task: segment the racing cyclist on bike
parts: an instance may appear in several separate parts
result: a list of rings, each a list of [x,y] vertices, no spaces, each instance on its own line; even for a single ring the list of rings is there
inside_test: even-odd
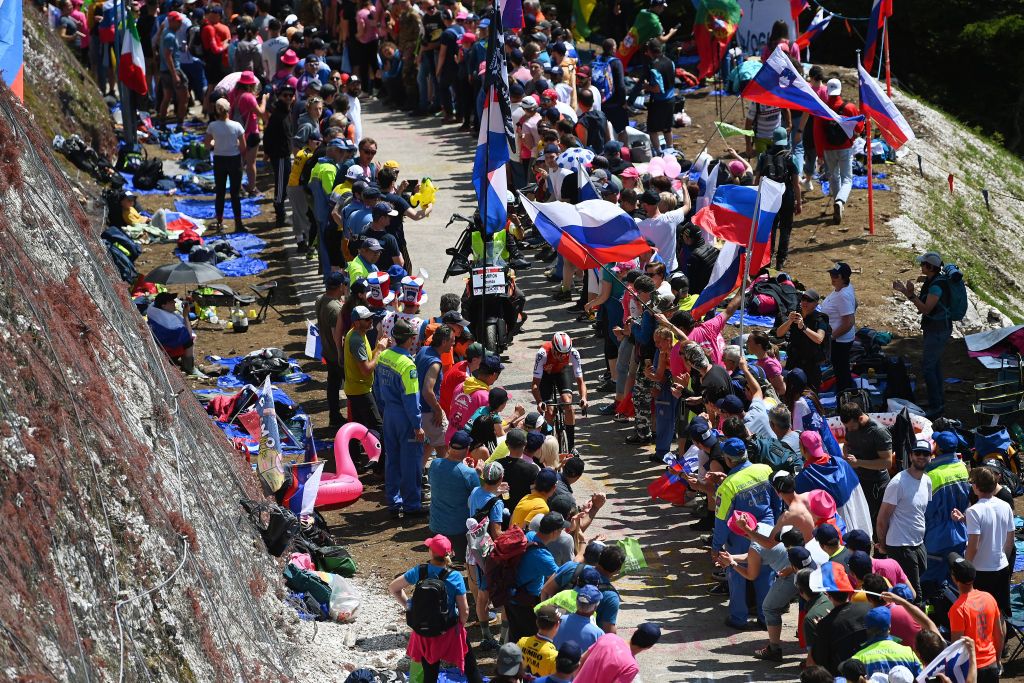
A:
[[[587,392],[579,352],[573,346],[571,338],[565,332],[556,332],[550,342],[545,342],[537,352],[535,363],[531,390],[539,411],[544,414],[549,422],[553,420],[555,406],[547,404],[546,400],[557,390],[559,403],[563,412],[568,452],[575,454],[575,415],[572,405],[573,392],[572,383],[574,378],[580,397],[580,407],[585,411],[588,405]]]

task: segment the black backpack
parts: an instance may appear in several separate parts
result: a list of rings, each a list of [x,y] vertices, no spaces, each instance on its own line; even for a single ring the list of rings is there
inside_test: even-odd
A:
[[[790,445],[778,439],[772,439],[756,436],[748,440],[747,444],[751,462],[758,464],[764,464],[771,467],[773,474],[780,471],[786,471],[795,476],[801,471],[803,462],[802,457],[798,452],[794,451]]]
[[[839,124],[833,121],[829,121],[824,124],[824,133],[826,141],[831,145],[836,146],[842,146],[849,142],[850,138]]]
[[[774,153],[764,153],[763,176],[772,180],[784,184],[788,189],[792,179],[791,160],[791,153],[787,148]]]
[[[300,531],[300,523],[298,518],[288,509],[276,504],[270,504],[249,499],[241,499],[239,502],[262,537],[269,554],[280,557],[288,547],[293,539]]]
[[[455,624],[455,614],[451,611],[449,603],[446,578],[452,572],[447,567],[436,577],[429,577],[427,564],[421,564],[418,569],[418,577],[406,616],[407,625],[420,636],[429,637],[440,636]]]
[[[138,168],[132,177],[132,182],[135,188],[141,190],[148,190],[155,189],[159,181],[164,179],[162,160],[156,159],[146,159],[140,163]]]
[[[279,379],[290,372],[290,365],[287,359],[272,352],[269,357],[262,354],[247,356],[237,364],[234,374],[245,382],[254,386],[261,386],[267,377],[274,379]]]
[[[190,54],[199,59],[204,58],[205,54],[201,38],[201,26],[194,25],[188,29],[187,36],[187,48]]]

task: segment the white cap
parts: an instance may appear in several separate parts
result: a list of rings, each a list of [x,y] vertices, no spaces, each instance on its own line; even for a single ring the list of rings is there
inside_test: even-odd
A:
[[[354,166],[350,166],[346,172],[346,178],[348,179],[357,180],[364,179],[365,175],[363,169],[356,165],[352,165]]]
[[[524,97],[523,97],[519,104],[522,108],[527,109],[534,109],[538,106],[537,101],[533,96],[529,95]]]
[[[826,86],[826,92],[827,96],[836,96],[841,94],[842,88],[842,84],[840,80],[834,78],[827,81]]]

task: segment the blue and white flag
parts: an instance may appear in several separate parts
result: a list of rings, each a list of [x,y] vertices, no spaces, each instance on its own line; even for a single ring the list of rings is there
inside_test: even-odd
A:
[[[970,658],[962,638],[948,646],[933,659],[928,665],[923,667],[916,679],[916,683],[924,683],[939,674],[943,674],[955,683],[966,683],[970,668]]]
[[[473,182],[482,219],[487,234],[493,234],[504,229],[507,221],[507,166],[510,160],[510,152],[514,139],[511,117],[508,78],[504,55],[504,39],[501,23],[501,12],[495,12],[491,22],[483,87],[485,94],[481,118],[481,123],[473,170]]]

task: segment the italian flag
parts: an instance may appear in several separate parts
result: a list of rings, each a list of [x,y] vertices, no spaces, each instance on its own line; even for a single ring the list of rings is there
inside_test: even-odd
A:
[[[128,15],[127,26],[122,44],[118,69],[119,79],[131,90],[141,95],[147,95],[148,89],[145,66],[145,59],[134,17]]]

